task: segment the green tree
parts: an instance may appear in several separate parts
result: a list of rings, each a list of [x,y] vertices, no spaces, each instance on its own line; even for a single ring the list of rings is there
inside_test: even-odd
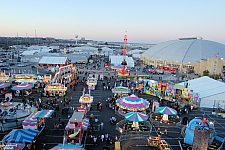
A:
[[[203,72],[203,76],[209,76],[209,71],[208,70],[204,70]]]

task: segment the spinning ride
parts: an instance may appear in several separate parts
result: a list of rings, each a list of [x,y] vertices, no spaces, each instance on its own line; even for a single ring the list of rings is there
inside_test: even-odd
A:
[[[116,101],[116,104],[119,108],[131,111],[142,111],[146,110],[149,106],[149,102],[143,99],[138,97],[135,95],[129,95],[131,96],[123,97],[121,98]]]

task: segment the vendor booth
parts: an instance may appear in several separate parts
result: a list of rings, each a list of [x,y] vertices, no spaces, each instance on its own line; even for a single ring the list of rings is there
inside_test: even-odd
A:
[[[0,83],[9,83],[10,81],[10,80],[9,76],[2,72],[0,72]]]
[[[72,143],[73,144],[77,143],[81,144],[82,138],[82,132],[81,134],[82,129],[83,121],[85,113],[86,112],[74,112],[72,116],[69,120],[65,128],[66,132],[66,139],[68,143]]]
[[[23,129],[30,129],[34,130],[35,129],[39,129],[41,130],[43,126],[44,128],[45,123],[44,120],[45,118],[49,118],[52,114],[55,111],[53,110],[41,110],[43,111],[39,111],[35,113],[33,113],[26,118],[22,123],[23,127]]]
[[[15,90],[15,96],[24,96],[22,95],[26,96],[30,95],[32,93],[32,89],[34,86],[34,84],[32,83],[27,84],[23,83],[25,84],[20,84],[15,86],[11,88],[14,92]]]
[[[29,130],[21,129],[13,129],[11,132],[4,136],[4,137],[1,142],[4,143],[6,144],[4,145],[9,145],[9,146],[14,144],[14,145],[18,144],[19,145],[23,144],[25,146],[32,147],[33,141],[34,141],[36,137],[39,132],[38,130],[33,130],[27,129]]]
[[[38,79],[38,77],[36,75],[32,74],[15,74],[13,75],[12,76],[12,80],[18,83],[33,83],[33,84],[37,83]]]
[[[88,87],[92,90],[94,90],[96,85],[97,85],[97,79],[93,77],[88,77],[87,82]]]
[[[6,93],[8,88],[10,87],[10,84],[8,83],[0,83],[0,95],[2,95]]]
[[[112,93],[115,95],[126,96],[131,93],[130,89],[128,87],[118,86],[120,87],[116,87],[112,89]]]
[[[51,83],[53,84],[48,84],[44,89],[44,96],[58,96],[56,95],[60,96],[64,96],[66,95],[67,87],[65,87],[65,85],[58,83]]]
[[[80,102],[82,107],[87,107],[88,109],[89,111],[91,106],[91,105],[93,102],[93,96],[90,95],[90,91],[89,89],[89,94],[85,94],[85,88],[83,89],[83,93],[79,100],[79,104]]]

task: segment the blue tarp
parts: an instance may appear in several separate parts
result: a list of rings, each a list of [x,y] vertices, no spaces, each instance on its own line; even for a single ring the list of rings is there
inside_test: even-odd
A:
[[[32,143],[32,142],[37,134],[38,134],[39,131],[38,130],[34,130],[28,129],[29,130],[21,129],[14,129],[4,137],[2,141],[3,143],[7,142],[5,143]]]
[[[85,150],[84,147],[83,149],[81,145],[67,144],[58,144],[58,145],[54,147],[51,149],[49,150],[63,150],[61,149],[65,150],[67,149],[70,150]]]

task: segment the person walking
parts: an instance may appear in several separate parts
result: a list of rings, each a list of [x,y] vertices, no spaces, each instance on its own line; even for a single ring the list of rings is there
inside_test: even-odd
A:
[[[101,140],[103,143],[104,139],[104,134],[102,134],[101,136]]]
[[[104,127],[104,123],[102,121],[100,125],[101,129],[102,131]]]

